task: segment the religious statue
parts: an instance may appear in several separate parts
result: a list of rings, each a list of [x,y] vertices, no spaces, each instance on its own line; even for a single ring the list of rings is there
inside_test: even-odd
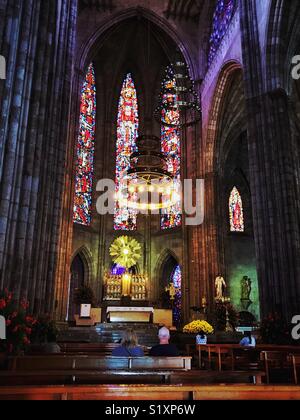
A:
[[[250,278],[246,276],[244,276],[241,282],[241,299],[244,300],[250,300],[250,297],[252,289],[252,282]]]
[[[250,278],[246,276],[245,275],[241,281],[241,300],[242,306],[245,311],[247,311],[252,303],[250,296],[251,296],[252,288],[252,282]]]
[[[224,299],[224,290],[227,286],[225,281],[221,274],[219,274],[216,279],[215,281],[216,295],[216,300],[218,300],[220,301]]]

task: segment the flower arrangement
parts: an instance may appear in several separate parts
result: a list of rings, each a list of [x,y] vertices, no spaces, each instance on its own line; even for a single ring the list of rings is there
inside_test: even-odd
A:
[[[189,334],[202,334],[206,335],[213,334],[214,330],[214,329],[208,322],[204,321],[197,320],[190,323],[184,327],[183,332]]]
[[[28,302],[23,299],[18,307],[13,300],[13,294],[7,290],[3,292],[0,292],[0,315],[4,317],[6,321],[6,333],[7,339],[0,342],[0,351],[16,354],[26,350],[31,343],[30,339],[34,325],[36,324],[36,319],[28,314]]]

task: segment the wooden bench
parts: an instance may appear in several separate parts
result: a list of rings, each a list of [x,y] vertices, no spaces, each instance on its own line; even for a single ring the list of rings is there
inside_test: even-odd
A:
[[[287,382],[291,382],[290,377],[291,379],[292,365],[290,355],[288,351],[264,351],[260,354],[265,366],[266,378],[267,385],[273,382],[281,382],[282,380],[287,383]],[[274,374],[276,374],[276,380],[273,379]]]
[[[191,370],[191,357],[144,357],[136,358],[114,357],[103,357],[87,355],[83,355],[71,356],[72,355],[58,356],[28,356],[16,357],[9,359],[9,370],[17,371],[60,370],[144,370]]]
[[[40,385],[91,384],[144,383],[244,383],[250,383],[250,378],[255,378],[255,383],[261,383],[261,378],[266,374],[262,371],[222,372],[217,373],[209,371],[191,371],[191,357],[165,358],[153,358],[149,357],[139,358],[126,358],[83,356],[24,356],[10,359],[9,370],[0,372],[0,385]]]
[[[125,381],[125,383],[169,383],[172,372],[177,371],[189,371],[191,368],[191,358],[187,357],[163,358],[144,357],[138,358],[102,357],[82,355],[72,356],[58,356],[29,356],[17,357],[9,359],[9,364],[8,371],[0,371],[0,385],[11,384],[44,385],[49,384],[53,385],[79,383],[120,383],[120,381]]]
[[[155,371],[147,370],[118,370],[112,371],[98,370],[53,370],[47,371],[43,370],[41,371],[14,371],[0,372],[0,385],[57,385],[80,384],[128,384],[172,384],[176,385],[181,384],[210,384],[227,383],[225,384],[240,383],[248,384],[252,383],[261,384],[266,372],[238,371],[234,372],[228,371],[219,372],[205,371],[201,371],[159,370]]]
[[[0,400],[94,400],[117,401],[131,400],[158,401],[170,401],[225,400],[300,400],[300,387],[292,386],[264,386],[242,385],[221,385],[193,386],[185,385],[181,386],[167,385],[117,385],[113,386],[109,385],[100,385],[98,386],[40,386],[0,387]]]
[[[203,354],[207,354],[207,361],[209,369],[211,369],[213,360],[215,360],[217,368],[220,372],[222,369],[223,358],[233,359],[234,355],[233,351],[243,349],[239,344],[219,344],[197,345],[190,345],[190,344],[186,346],[187,356],[194,356],[198,357],[199,365],[200,370],[203,366]],[[291,354],[300,355],[300,346],[289,346],[267,345],[257,345],[255,350],[260,352],[269,351],[282,352],[285,354]],[[234,368],[233,361],[232,362],[232,368]]]
[[[297,386],[299,382],[299,376],[298,372],[300,371],[300,355],[291,355],[293,367],[294,381]]]
[[[59,345],[63,353],[69,353],[76,354],[80,353],[89,354],[93,353],[100,354],[111,355],[114,349],[115,349],[120,346],[120,344],[114,343],[59,343]]]

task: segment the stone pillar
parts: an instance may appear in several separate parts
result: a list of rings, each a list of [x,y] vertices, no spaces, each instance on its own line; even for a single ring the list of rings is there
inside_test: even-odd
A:
[[[7,80],[0,86],[2,94],[0,102],[0,134],[1,140],[0,159],[1,195],[0,210],[0,289],[7,287],[14,292],[17,299],[24,297],[30,300],[31,309],[36,313],[52,311],[54,306],[55,269],[57,257],[58,237],[62,203],[62,187],[65,168],[67,131],[69,116],[69,104],[73,67],[73,59],[75,42],[75,27],[77,15],[77,1],[8,0],[0,2],[0,17],[1,25],[0,54],[7,58]]]
[[[244,0],[240,0],[244,67],[248,120],[248,127],[250,172],[253,207],[254,226],[262,316],[266,316],[271,311],[280,310],[289,322],[293,315],[300,313],[300,222],[299,185],[297,185],[297,176],[299,176],[299,162],[295,162],[295,146],[291,130],[291,123],[289,113],[288,97],[284,86],[270,90],[265,88],[264,78],[265,74],[261,58],[258,53],[260,49],[255,2]],[[278,57],[278,62],[274,59],[278,66],[281,64]]]

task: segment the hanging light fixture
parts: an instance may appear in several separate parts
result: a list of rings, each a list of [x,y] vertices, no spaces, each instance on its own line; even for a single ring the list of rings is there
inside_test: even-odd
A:
[[[127,182],[124,184],[124,188],[119,193],[118,199],[120,203],[127,207],[142,211],[152,211],[170,208],[180,199],[178,192],[174,185],[174,178],[171,173],[167,170],[167,156],[160,151],[160,138],[150,135],[139,136],[136,142],[137,146],[137,151],[130,156],[130,161],[131,167],[127,172],[125,176]]]
[[[177,51],[174,61],[169,65],[165,71],[165,76],[162,85],[158,106],[155,111],[155,118],[159,123],[169,127],[180,128],[191,126],[200,121],[201,117],[201,111],[199,95],[197,94],[194,81],[190,78],[190,69],[181,57],[180,51]],[[177,115],[177,119],[173,117]]]

